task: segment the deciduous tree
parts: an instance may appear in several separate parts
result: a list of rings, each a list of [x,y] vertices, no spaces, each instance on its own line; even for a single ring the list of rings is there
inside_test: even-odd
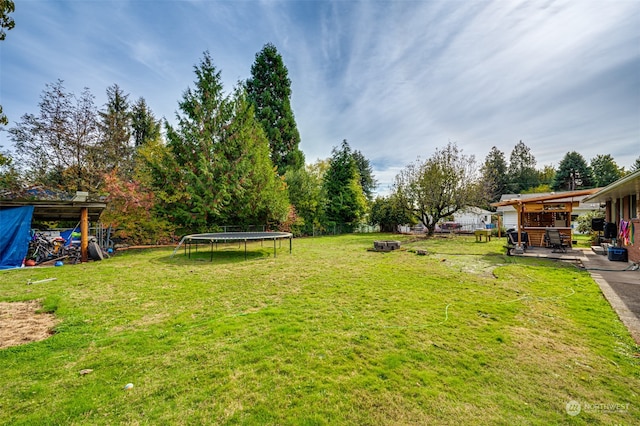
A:
[[[416,162],[409,165],[396,176],[394,187],[394,194],[405,210],[426,227],[429,235],[433,235],[437,223],[442,219],[447,217],[468,206],[474,206],[481,202],[483,198],[481,186],[477,180],[475,158],[463,154],[456,144],[450,142],[447,146],[441,149],[437,149],[433,156],[424,162]]]
[[[20,164],[26,170],[26,174],[32,183],[54,186],[67,191],[86,190],[94,192],[100,187],[101,177],[90,169],[90,154],[99,141],[99,132],[97,124],[97,113],[93,96],[86,87],[78,98],[72,93],[66,92],[62,79],[55,83],[46,85],[39,103],[40,114],[25,114],[15,127],[9,129],[10,138],[14,144]]]
[[[5,153],[0,150],[0,190],[15,190],[19,188],[20,184],[20,175],[13,163],[13,159],[9,153]]]
[[[6,30],[12,30],[15,26],[15,22],[13,18],[8,14],[15,12],[15,5],[13,0],[0,0],[0,41],[5,40],[6,34]]]
[[[371,213],[369,219],[370,225],[378,225],[381,232],[397,232],[399,225],[404,225],[412,223],[415,223],[415,218],[409,214],[407,210],[403,208],[398,197],[394,194],[383,197],[376,197],[371,206]]]
[[[297,233],[313,236],[315,229],[322,228],[324,203],[322,183],[323,181],[323,174],[318,172],[318,168],[314,164],[296,169],[289,169],[285,175],[285,180],[287,184],[289,199],[301,221],[296,225],[298,226]]]
[[[130,179],[124,179],[116,173],[116,169],[104,175],[104,191],[107,195],[107,206],[101,217],[101,222],[108,226],[112,226],[114,230],[114,237],[121,239],[130,244],[159,244],[173,242],[173,226],[167,221],[155,215],[155,205],[156,201],[154,192],[145,187],[142,182],[134,178]]]
[[[618,166],[611,155],[607,154],[605,155],[598,155],[591,160],[590,164],[593,177],[593,184],[597,187],[604,187],[612,183],[624,176],[624,170]]]
[[[0,0],[0,41],[5,40],[7,30],[12,30],[15,26],[15,21],[9,14],[15,12],[15,5],[13,0]],[[5,114],[3,112],[1,104],[0,107],[0,125],[8,125],[8,120]]]

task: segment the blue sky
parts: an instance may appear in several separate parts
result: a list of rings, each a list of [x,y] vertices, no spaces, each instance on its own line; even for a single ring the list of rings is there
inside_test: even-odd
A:
[[[135,100],[142,95],[157,117],[173,122],[180,98],[194,80],[193,68],[208,49],[229,93],[238,81],[247,79],[256,54],[267,42],[273,43],[283,57],[292,83],[292,105],[302,140],[301,147],[308,162],[328,157],[344,138],[371,161],[383,194],[401,169],[418,158],[425,159],[451,140],[480,163],[495,144],[507,157],[520,139],[530,148],[539,166],[556,165],[568,151],[579,151],[587,161],[599,154],[611,154],[619,165],[628,167],[640,154],[640,0],[512,1],[353,1],[73,0],[18,0],[13,16],[17,25],[0,44],[0,103],[13,124],[25,113],[38,113],[38,100],[46,85],[62,78],[68,91],[78,94],[87,86],[95,96],[98,108],[104,104],[106,87],[117,84]],[[0,132],[0,147],[11,148],[6,132]]]

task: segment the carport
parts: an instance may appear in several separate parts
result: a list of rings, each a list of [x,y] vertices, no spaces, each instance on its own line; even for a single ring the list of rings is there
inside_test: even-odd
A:
[[[87,201],[87,194],[79,192],[73,199],[67,201],[47,200],[0,200],[0,210],[15,207],[34,206],[32,220],[43,221],[79,221],[81,234],[81,258],[82,262],[86,262],[88,258],[88,244],[89,222],[92,221],[97,222],[102,212],[106,207],[106,203]]]

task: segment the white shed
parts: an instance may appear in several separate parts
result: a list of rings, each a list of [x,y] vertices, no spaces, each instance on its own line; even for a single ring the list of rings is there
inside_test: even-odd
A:
[[[474,206],[470,206],[453,214],[453,221],[461,225],[461,228],[466,231],[471,231],[480,228],[486,228],[486,225],[491,223],[491,218],[492,212]]]

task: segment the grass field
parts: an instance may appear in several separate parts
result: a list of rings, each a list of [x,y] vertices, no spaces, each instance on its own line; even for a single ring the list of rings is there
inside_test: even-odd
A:
[[[188,258],[180,254],[172,259],[170,249],[125,252],[102,262],[56,268],[37,268],[0,272],[0,302],[38,299],[61,320],[53,336],[43,341],[0,350],[0,424],[255,424],[302,425],[345,424],[636,424],[640,415],[640,352],[587,273],[560,262],[504,256],[503,239],[481,244],[465,236],[416,240],[396,236],[362,234],[294,240],[292,255],[283,247],[273,259],[271,243],[249,245],[249,261],[237,246],[219,249],[210,263],[208,250]],[[383,254],[369,251],[375,239],[402,239],[402,250]],[[58,280],[26,286],[26,282],[54,277]],[[427,256],[417,256],[416,249],[427,249]],[[80,375],[82,369],[93,369],[92,374]],[[133,389],[123,390],[126,383],[133,383]]]

